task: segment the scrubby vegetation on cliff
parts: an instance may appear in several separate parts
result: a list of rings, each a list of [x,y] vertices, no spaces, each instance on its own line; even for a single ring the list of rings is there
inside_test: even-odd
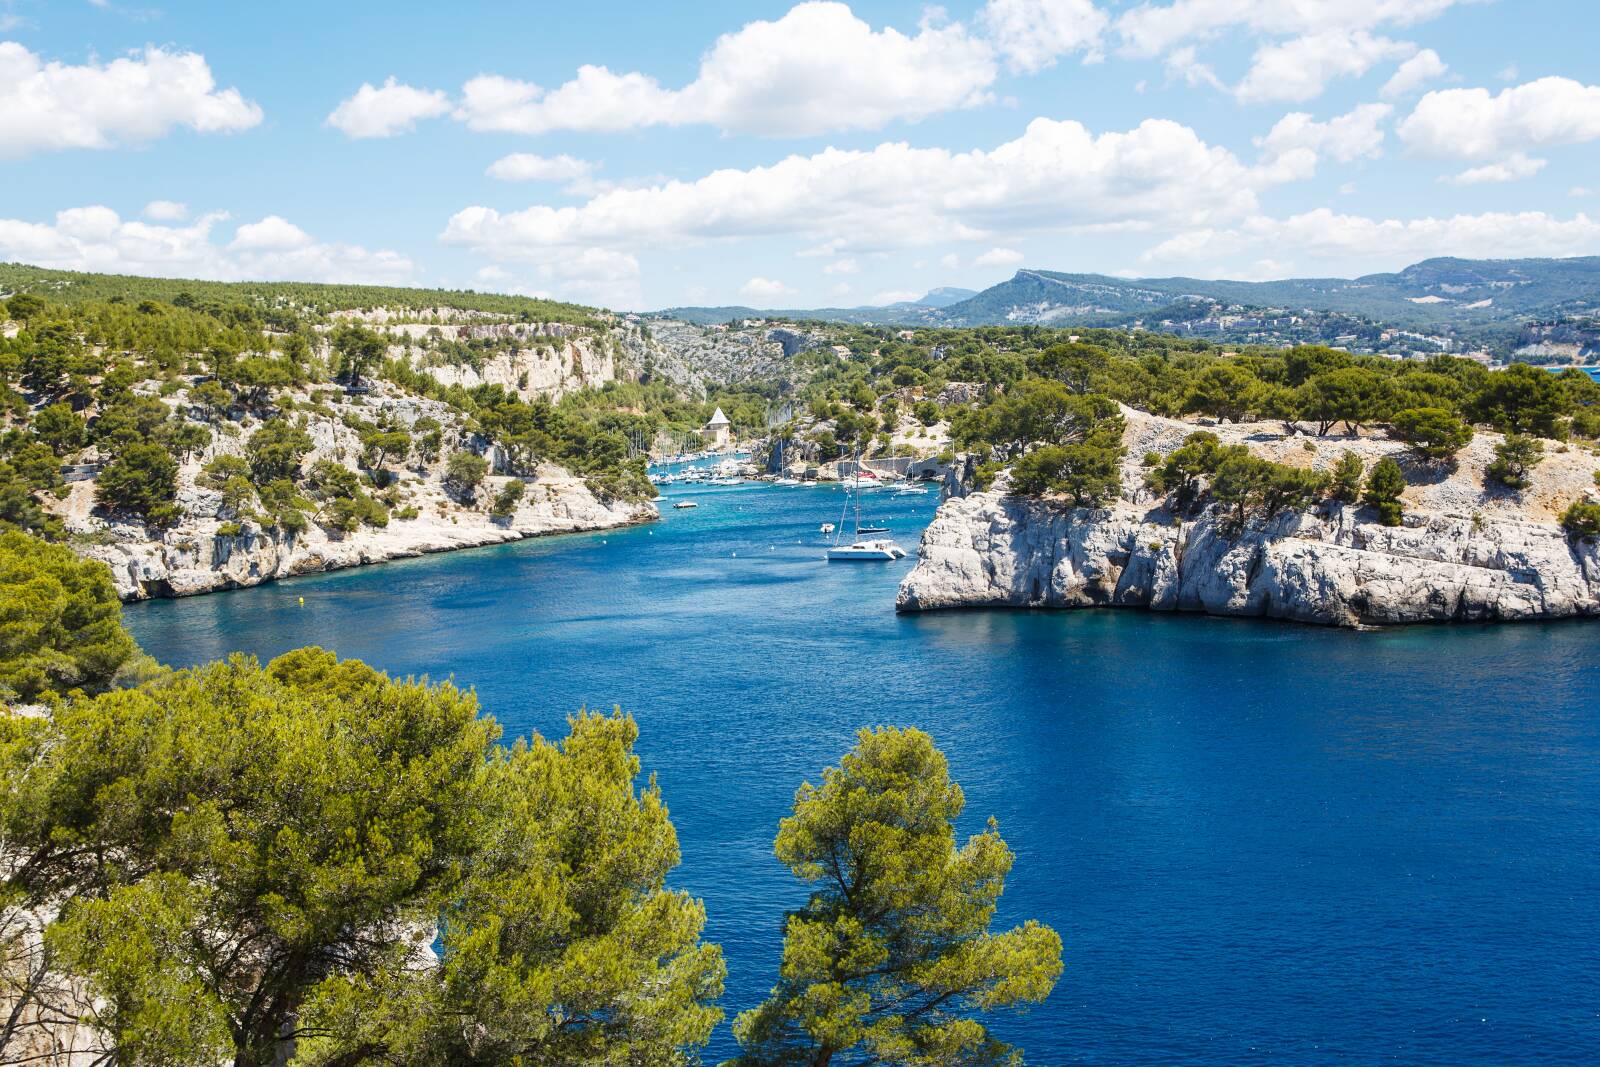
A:
[[[1493,474],[1512,489],[1531,459],[1521,442],[1537,436],[1593,451],[1600,436],[1600,385],[1579,370],[1555,374],[1523,364],[1496,371],[1472,361],[1442,356],[1415,363],[1368,357],[1322,347],[1228,351],[1158,335],[1098,331],[1063,338],[1061,331],[999,327],[964,330],[877,331],[852,327],[850,357],[829,350],[815,358],[827,366],[807,385],[819,404],[848,409],[835,419],[846,439],[860,440],[886,402],[909,403],[919,414],[925,395],[961,381],[964,398],[926,412],[930,420],[947,420],[953,444],[977,457],[980,486],[1001,469],[1012,468],[1012,490],[1026,495],[1059,494],[1085,506],[1100,503],[1122,490],[1115,474],[1121,446],[1116,403],[1158,415],[1238,422],[1272,419],[1321,437],[1336,432],[1357,436],[1377,428],[1407,445],[1418,464],[1447,467],[1480,427],[1512,435],[1506,463]],[[1264,483],[1293,481],[1293,474],[1252,468],[1237,457],[1222,485],[1230,501],[1278,498]]]
[[[1097,473],[1108,470],[1107,434],[1096,447],[1085,422],[1064,412],[1067,397],[1109,400],[1160,416],[1233,421],[1277,420],[1317,435],[1382,432],[1407,443],[1418,462],[1447,465],[1480,428],[1565,441],[1588,448],[1600,437],[1600,384],[1578,369],[1555,374],[1520,363],[1500,371],[1471,360],[1445,356],[1399,361],[1318,346],[1227,348],[1157,333],[1086,329],[1074,332],[1039,327],[893,328],[817,323],[768,323],[750,328],[801,340],[777,396],[793,407],[794,421],[779,431],[787,446],[823,460],[858,451],[870,456],[896,455],[924,427],[938,447],[968,451],[988,466],[981,479],[1041,448],[1052,451],[1023,465],[1021,490],[1065,493],[1085,503],[1104,498],[1108,490]],[[1054,422],[1019,445],[1009,408],[1022,403],[1052,407]]]
[[[0,307],[10,324],[0,340],[0,523],[60,539],[67,476],[93,482],[93,504],[105,518],[165,529],[192,517],[183,494],[188,483],[225,493],[223,521],[295,535],[313,522],[335,532],[385,524],[414,514],[412,485],[456,452],[494,455],[501,475],[530,479],[546,463],[579,473],[604,498],[634,500],[654,496],[641,460],[630,453],[628,417],[599,406],[520,395],[498,384],[446,385],[413,365],[407,339],[339,317],[327,309],[352,306],[351,301],[397,299],[401,309],[415,312],[419,297],[353,287],[226,286],[80,275],[58,283],[31,275],[30,292],[14,292]],[[548,314],[576,328],[595,329],[598,320],[569,306],[482,300],[469,295],[452,306],[419,314]]]

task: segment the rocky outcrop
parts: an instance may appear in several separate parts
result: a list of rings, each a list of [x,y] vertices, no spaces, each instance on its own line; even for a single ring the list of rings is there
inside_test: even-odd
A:
[[[1553,455],[1528,501],[1484,489],[1477,454],[1493,446],[1481,440],[1453,474],[1407,491],[1407,515],[1402,527],[1383,527],[1370,509],[1330,504],[1239,530],[1213,510],[1185,520],[1133,490],[1106,509],[1078,509],[1057,501],[1017,498],[998,489],[946,500],[922,540],[918,562],[900,586],[896,605],[902,612],[970,607],[1057,608],[1107,606],[1278,618],[1351,627],[1427,622],[1528,620],[1600,615],[1600,545],[1567,537],[1547,510],[1582,491],[1556,483],[1571,480],[1565,468],[1593,470],[1592,456],[1569,464]],[[1393,451],[1393,443],[1368,439],[1303,439],[1277,434],[1293,446],[1272,458],[1301,455],[1309,466],[1332,463],[1345,447],[1366,453]],[[1196,427],[1129,412],[1129,437],[1159,452]],[[1226,439],[1248,440],[1265,432],[1259,427],[1218,428]],[[1136,470],[1126,470],[1124,486],[1138,485]]]
[[[598,387],[621,377],[616,357],[617,348],[610,335],[587,328],[558,323],[486,323],[442,326],[410,323],[387,326],[386,331],[398,342],[390,346],[390,357],[406,358],[415,368],[447,386],[456,385],[470,389],[486,384],[498,385],[525,401],[543,397],[555,400],[586,387]],[[463,358],[459,349],[441,348],[443,341],[464,344],[472,359]]]
[[[440,441],[433,459],[385,463],[386,494],[393,502],[386,525],[343,532],[318,522],[321,506],[308,500],[309,527],[297,535],[265,525],[252,504],[230,513],[222,492],[201,476],[204,464],[223,455],[242,456],[247,442],[261,420],[218,421],[210,447],[180,466],[176,503],[184,518],[170,530],[156,530],[96,508],[94,477],[72,481],[65,499],[51,503],[69,534],[69,544],[81,555],[108,563],[119,595],[126,600],[191,595],[258,584],[296,575],[340,569],[429,553],[490,545],[550,534],[601,530],[653,520],[659,516],[654,503],[600,500],[584,480],[548,464],[526,479],[509,475],[504,451],[471,432],[461,413],[436,400],[411,394],[387,382],[373,379],[364,393],[351,396],[324,390],[316,400],[303,391],[292,396],[292,413],[312,444],[301,470],[326,460],[361,474],[366,485],[360,426],[379,422],[413,431],[424,416],[439,426]],[[483,454],[493,473],[466,495],[446,482],[446,456],[458,449]],[[487,505],[513,480],[525,482],[522,496],[509,517],[493,519]],[[177,410],[187,405],[181,392],[168,401]]]
[[[774,337],[764,328],[740,328],[704,327],[668,318],[650,318],[647,324],[654,350],[653,356],[656,372],[667,379],[689,385],[699,391],[710,385],[738,385],[743,383],[796,377],[787,354],[791,349],[799,350],[797,337]]]
[[[95,541],[74,540],[78,553],[108,563],[119,594],[124,600],[185,596],[255,585],[297,575],[336,570],[432,553],[497,544],[550,534],[603,530],[657,519],[656,505],[643,502],[600,502],[580,479],[552,470],[529,482],[523,501],[508,519],[496,521],[481,511],[423,509],[415,519],[393,519],[384,529],[365,528],[338,536],[315,524],[296,537],[248,523],[238,535],[222,535],[218,521],[202,518],[190,521],[153,539],[143,526],[106,525],[98,529]]]

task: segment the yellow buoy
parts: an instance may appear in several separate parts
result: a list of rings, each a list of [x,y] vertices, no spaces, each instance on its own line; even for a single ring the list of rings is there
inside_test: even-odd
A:
[[[304,606],[305,602],[304,597],[298,597],[298,602],[300,606]]]

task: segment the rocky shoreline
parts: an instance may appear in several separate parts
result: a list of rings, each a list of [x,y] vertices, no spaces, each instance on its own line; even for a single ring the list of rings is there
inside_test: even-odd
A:
[[[1596,462],[1589,456],[1552,455],[1536,474],[1535,484],[1518,497],[1484,488],[1482,470],[1497,435],[1482,434],[1448,475],[1408,488],[1403,526],[1382,527],[1371,509],[1330,503],[1240,531],[1212,510],[1190,519],[1178,517],[1136,488],[1102,509],[1073,508],[1066,502],[1015,497],[1000,489],[947,499],[922,539],[918,562],[899,587],[897,609],[904,612],[976,607],[1065,608],[1103,606],[1274,618],[1351,628],[1432,622],[1537,620],[1600,615],[1600,544],[1566,536],[1550,512],[1584,493]],[[1369,456],[1398,454],[1400,445],[1386,440],[1310,438],[1260,426],[1214,427],[1226,440],[1249,441],[1270,458],[1325,468],[1347,447]],[[1126,487],[1138,486],[1138,458],[1147,451],[1170,452],[1196,425],[1128,411]]]
[[[189,596],[252,586],[292,577],[558,534],[601,531],[652,522],[660,516],[653,502],[599,501],[581,480],[562,473],[530,481],[525,499],[509,519],[498,521],[480,512],[459,511],[448,517],[430,514],[336,537],[315,524],[296,537],[251,525],[235,536],[219,535],[216,520],[185,524],[153,540],[143,527],[114,525],[101,528],[94,540],[75,539],[73,546],[80,555],[103,561],[110,567],[117,592],[124,601]]]

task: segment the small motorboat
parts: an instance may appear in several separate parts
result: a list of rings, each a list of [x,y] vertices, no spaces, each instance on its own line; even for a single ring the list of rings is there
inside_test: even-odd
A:
[[[832,534],[836,528],[834,523],[823,523],[820,528],[820,532],[825,535],[828,534]]]
[[[884,533],[888,532],[888,527],[884,526],[869,526],[865,525],[859,527],[856,532],[859,534],[878,533]]]
[[[674,509],[692,509],[698,507],[697,503],[693,501],[678,501],[673,504]]]

